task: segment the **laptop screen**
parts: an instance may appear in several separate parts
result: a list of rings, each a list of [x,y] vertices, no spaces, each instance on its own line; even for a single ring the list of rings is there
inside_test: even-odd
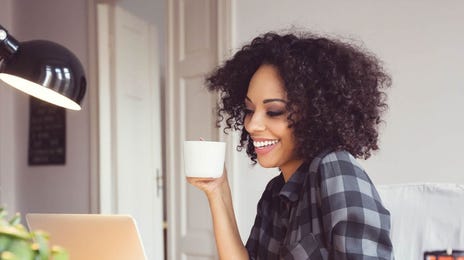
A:
[[[50,235],[50,244],[64,247],[69,254],[71,260],[89,260],[93,259],[104,260],[146,260],[140,237],[135,221],[131,216],[125,215],[76,214],[26,214],[27,224],[30,230],[40,230],[44,231]]]

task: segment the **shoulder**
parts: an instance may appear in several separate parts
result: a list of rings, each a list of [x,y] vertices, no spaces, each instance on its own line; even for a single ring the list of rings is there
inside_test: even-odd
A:
[[[331,178],[339,176],[351,176],[363,179],[366,181],[370,182],[370,180],[361,164],[356,160],[353,155],[348,152],[344,150],[339,151],[331,152],[321,157],[318,171],[323,178]]]
[[[337,152],[332,152],[322,157],[319,167],[318,172],[319,183],[323,197],[347,192],[352,194],[350,196],[354,195],[354,192],[359,195],[363,194],[380,201],[378,194],[374,185],[365,171],[358,161],[348,151],[335,151]]]

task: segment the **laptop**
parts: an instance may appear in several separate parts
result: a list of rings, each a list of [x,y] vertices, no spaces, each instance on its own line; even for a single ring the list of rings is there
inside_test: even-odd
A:
[[[146,258],[140,236],[135,221],[131,216],[125,215],[76,214],[37,214],[26,214],[26,218],[27,224],[30,230],[42,230],[50,235],[50,244],[64,247],[69,254],[70,260],[146,260]]]

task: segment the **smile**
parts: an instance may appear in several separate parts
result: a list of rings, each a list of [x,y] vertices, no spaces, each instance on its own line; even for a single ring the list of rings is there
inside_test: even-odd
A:
[[[267,147],[272,146],[279,142],[279,140],[267,140],[265,141],[253,141],[253,144],[256,149],[261,149]]]

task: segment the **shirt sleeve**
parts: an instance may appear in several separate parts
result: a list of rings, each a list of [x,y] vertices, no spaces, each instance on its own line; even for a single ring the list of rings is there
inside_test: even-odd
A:
[[[322,161],[319,169],[320,185],[320,200],[325,243],[329,251],[329,259],[393,259],[393,250],[390,238],[390,215],[388,211],[382,204],[377,191],[366,173],[350,154],[346,152],[338,152],[327,155]]]
[[[274,185],[278,184],[280,180],[283,181],[283,177],[279,175],[269,181],[257,205],[257,212],[253,226],[250,232],[250,234],[245,246],[248,252],[249,258],[250,260],[263,259],[268,259],[267,252],[268,251],[267,244],[263,245],[263,241],[259,241],[266,228],[270,227],[264,225],[270,221],[266,221],[269,217],[269,212],[272,208],[272,196]]]
[[[259,235],[261,227],[262,219],[262,214],[261,209],[262,199],[261,199],[258,204],[257,209],[257,215],[256,215],[254,224],[250,232],[249,238],[248,239],[246,243],[246,248],[248,252],[249,258],[250,260],[254,260],[257,259],[257,253],[259,245]]]
[[[257,205],[257,212],[253,226],[250,232],[249,237],[245,246],[248,252],[249,258],[251,260],[255,260],[259,258],[263,258],[262,253],[260,255],[259,251],[263,249],[261,244],[260,237],[263,232],[264,227],[263,221],[266,216],[266,209],[269,209],[271,203],[272,197],[272,188],[275,183],[279,177],[277,176],[270,181],[267,185]]]

